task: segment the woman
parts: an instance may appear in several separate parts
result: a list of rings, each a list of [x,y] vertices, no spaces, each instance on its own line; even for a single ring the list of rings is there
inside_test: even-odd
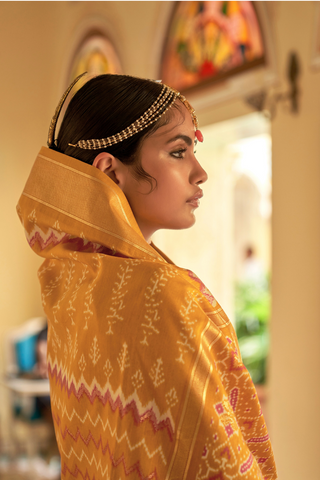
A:
[[[18,211],[30,245],[45,260],[39,271],[43,306],[49,322],[48,358],[52,411],[62,463],[62,478],[105,479],[277,479],[271,445],[254,387],[247,371],[242,363],[234,330],[218,303],[193,273],[177,267],[151,243],[151,235],[160,228],[182,229],[190,227],[195,221],[194,212],[202,195],[201,185],[208,178],[193,153],[196,140],[202,140],[194,110],[182,95],[161,83],[126,76],[102,75],[88,81],[74,96],[67,107],[56,142],[54,136],[57,118],[71,85],[59,105],[50,127],[48,148],[41,148],[18,205]]]

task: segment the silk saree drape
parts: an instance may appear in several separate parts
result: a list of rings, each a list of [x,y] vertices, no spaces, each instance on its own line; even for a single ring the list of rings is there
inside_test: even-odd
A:
[[[102,172],[75,159],[43,147],[38,155],[17,207],[30,247],[45,260],[39,270],[43,307],[49,323],[48,358],[52,412],[57,440],[61,456],[63,479],[110,479],[205,480],[260,479],[275,480],[277,476],[269,437],[253,383],[242,362],[234,329],[218,303],[197,277],[189,271],[177,267],[155,247],[145,241],[122,191]]]

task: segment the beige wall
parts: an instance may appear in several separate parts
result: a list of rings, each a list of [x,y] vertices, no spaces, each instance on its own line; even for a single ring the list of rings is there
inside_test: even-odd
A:
[[[320,336],[320,296],[318,292],[320,280],[320,215],[320,70],[314,71],[310,68],[312,39],[316,2],[269,2],[267,6],[276,56],[281,88],[287,88],[285,76],[288,52],[293,49],[298,52],[302,65],[300,114],[293,116],[279,108],[272,125],[273,155],[273,289],[272,350],[270,365],[270,398],[269,413],[270,427],[281,480],[315,480],[319,478],[317,457],[320,445],[319,384],[320,358],[318,344]],[[48,125],[66,80],[68,63],[77,42],[90,19],[94,17],[105,26],[119,53],[125,73],[151,77],[157,77],[156,67],[163,28],[170,6],[169,2],[0,2],[0,58],[1,68],[0,147],[1,174],[0,181],[2,235],[0,239],[0,337],[11,326],[42,313],[36,271],[40,262],[29,250],[15,211],[15,207],[38,149],[46,142]],[[199,112],[203,123],[215,122],[251,112],[239,98]]]
[[[283,479],[318,479],[320,475],[316,459],[319,454],[320,408],[320,357],[319,353],[320,325],[320,217],[319,213],[320,199],[320,71],[314,72],[310,67],[310,55],[316,2],[279,3],[276,7],[273,21],[277,50],[279,70],[284,76],[288,51],[292,49],[297,51],[302,62],[301,95],[300,114],[295,116],[287,114],[280,108],[272,126],[273,154],[273,297],[271,377],[271,416],[275,450],[279,452],[279,470]]]

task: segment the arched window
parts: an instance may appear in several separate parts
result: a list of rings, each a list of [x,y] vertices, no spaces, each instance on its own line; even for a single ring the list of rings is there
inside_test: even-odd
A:
[[[258,17],[253,2],[247,1],[181,1],[176,3],[170,24],[162,60],[161,75],[162,81],[181,91],[214,81],[219,81],[243,71],[265,64],[265,47]]]
[[[92,33],[87,36],[80,47],[77,51],[74,57],[70,71],[70,76],[69,78],[70,82],[77,76],[84,72],[88,72],[89,75],[110,73],[113,74],[122,73],[122,70],[119,59],[111,42],[101,33]]]

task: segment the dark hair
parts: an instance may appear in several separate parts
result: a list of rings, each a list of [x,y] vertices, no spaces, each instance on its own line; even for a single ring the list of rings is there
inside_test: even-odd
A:
[[[83,87],[79,89],[70,101],[61,124],[56,143],[52,148],[91,165],[99,152],[108,151],[123,163],[133,166],[133,171],[137,178],[143,178],[149,181],[152,187],[152,177],[143,170],[138,154],[143,139],[161,126],[169,123],[171,117],[170,112],[171,108],[154,123],[140,132],[125,140],[107,148],[95,150],[88,150],[70,146],[69,143],[74,144],[81,140],[96,139],[101,139],[117,134],[130,125],[142,115],[158,97],[163,85],[153,81],[122,75],[104,74],[89,80]]]

